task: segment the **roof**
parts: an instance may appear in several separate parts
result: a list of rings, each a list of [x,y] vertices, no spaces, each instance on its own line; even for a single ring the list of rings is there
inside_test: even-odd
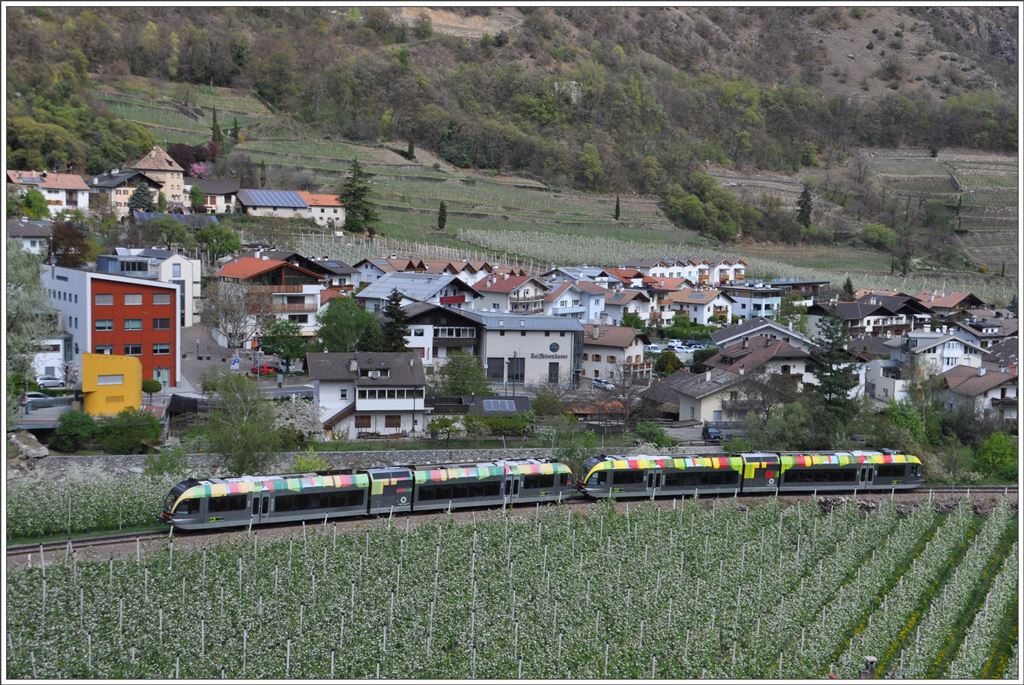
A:
[[[339,195],[330,194],[312,193],[304,191],[298,191],[299,197],[310,207],[317,207],[321,206],[332,207],[338,207],[345,206]]]
[[[643,292],[639,290],[634,290],[624,289],[615,291],[606,291],[605,296],[606,303],[615,306],[620,305],[624,305],[636,299],[641,299],[645,301],[650,301],[650,298]]]
[[[950,326],[956,326],[981,339],[1000,339],[1017,334],[1019,325],[1018,318],[999,317],[997,318],[977,318],[973,320],[957,321],[951,322]],[[987,329],[997,329],[992,332],[983,332]]]
[[[574,282],[577,288],[586,293],[593,295],[599,295],[603,296],[607,291],[607,289],[591,281],[583,280],[579,280]]]
[[[678,370],[666,379],[654,384],[642,393],[643,397],[664,403],[676,403],[681,395],[698,399],[714,394],[738,383],[744,377],[736,373],[716,368],[712,368],[705,372],[696,374],[685,370]]]
[[[240,189],[237,193],[237,199],[243,205],[249,207],[264,207],[287,208],[304,209],[308,206],[296,191],[254,189]]]
[[[300,271],[318,278],[322,277],[307,270],[284,261],[271,259],[260,259],[253,257],[241,257],[225,264],[221,268],[214,276],[238,279],[248,279],[278,267],[283,267]]]
[[[491,416],[511,416],[530,411],[532,406],[529,396],[507,396],[494,398],[476,397],[469,398],[469,408],[467,413],[474,415]]]
[[[567,290],[571,287],[576,287],[575,282],[568,280],[565,281],[557,282],[554,286],[544,297],[544,302],[554,302]]]
[[[554,267],[540,275],[543,279],[555,275],[562,275],[577,280],[591,280],[606,272],[601,267],[591,266],[566,266],[562,267]]]
[[[7,175],[10,182],[20,185],[36,186],[49,189],[62,190],[83,190],[88,191],[89,187],[80,175],[43,171],[39,172],[33,171],[8,170]]]
[[[959,365],[939,375],[944,379],[949,390],[957,394],[973,397],[979,396],[1006,383],[1016,384],[1017,376],[1013,374],[987,370],[983,368],[976,368]]]
[[[838,302],[828,305],[816,303],[808,307],[808,315],[827,316],[833,311],[842,321],[861,321],[867,316],[876,315],[880,312],[882,313],[895,314],[895,312],[880,304],[871,304],[867,302]]]
[[[890,339],[884,345],[889,348],[900,348],[906,340],[914,339],[922,341],[917,345],[909,348],[909,352],[916,354],[933,348],[948,341],[956,341],[980,353],[984,351],[981,347],[962,338],[957,336],[931,331],[916,330],[907,332],[901,336]]]
[[[852,353],[869,357],[882,358],[889,358],[890,350],[885,344],[888,339],[880,336],[864,336],[847,341],[847,350]]]
[[[485,329],[491,330],[566,331],[583,331],[583,324],[577,319],[558,316],[530,315],[520,315],[492,312],[486,312],[471,310],[459,310],[458,313],[465,317],[483,325]]]
[[[977,306],[985,303],[972,293],[960,291],[934,291],[924,291],[917,294],[916,297],[922,304],[932,309],[952,309],[961,305],[970,306]]]
[[[704,365],[738,373],[741,369],[745,372],[753,372],[768,362],[777,359],[805,359],[810,357],[809,353],[781,340],[773,339],[763,336],[754,336],[742,342],[738,342],[726,347],[705,361]]]
[[[541,289],[546,290],[550,287],[537,278],[530,276],[518,276],[512,275],[507,277],[499,277],[491,276],[479,282],[474,286],[477,291],[483,293],[511,293],[531,281],[535,282]]]
[[[659,291],[677,291],[687,286],[693,284],[687,278],[674,278],[650,276],[643,277],[643,286],[649,289]]]
[[[194,228],[202,228],[206,226],[219,223],[217,216],[206,214],[191,214],[185,215],[183,214],[171,213],[145,212],[134,210],[132,216],[134,222],[145,222],[160,217],[169,217],[174,220]]]
[[[331,300],[340,297],[346,297],[346,292],[340,287],[328,287],[320,291],[320,305],[323,306]]]
[[[49,238],[52,233],[54,221],[41,220],[17,219],[12,218],[7,220],[6,227],[8,237],[17,238],[36,238],[40,237]]]
[[[674,387],[685,379],[696,375],[685,369],[679,369],[668,377],[654,383],[640,394],[644,398],[659,403],[676,404],[679,398],[679,394]]]
[[[172,511],[183,499],[207,498],[267,491],[287,491],[300,492],[305,489],[322,488],[343,488],[347,487],[368,488],[370,483],[368,474],[349,474],[327,475],[306,474],[291,476],[287,475],[262,477],[258,476],[245,476],[223,479],[218,478],[199,482],[185,490],[175,502]]]
[[[717,289],[701,290],[687,288],[682,290],[671,292],[666,295],[660,300],[661,304],[690,304],[705,305],[710,303],[720,296],[727,298],[731,301],[731,297]]]
[[[892,312],[897,313],[901,310],[906,309],[914,313],[930,314],[930,310],[915,299],[907,295],[885,295],[870,293],[856,300],[859,302],[873,304],[879,304]]]
[[[670,262],[659,258],[643,258],[635,261],[623,264],[622,266],[636,269],[647,268],[651,268],[657,266],[670,266]]]
[[[139,170],[128,170],[115,173],[109,172],[95,176],[87,177],[86,181],[89,186],[93,188],[117,188],[137,176],[141,176],[151,183],[157,186],[162,186],[164,183],[152,178]]]
[[[182,185],[196,187],[204,194],[211,195],[227,195],[237,193],[240,189],[239,184],[236,180],[230,179],[198,178],[194,177],[185,177]]]
[[[429,299],[445,288],[454,283],[461,289],[476,296],[477,291],[456,276],[448,274],[428,274],[412,272],[388,272],[356,294],[357,299],[387,299],[395,289],[407,299],[421,301]]]
[[[609,274],[624,282],[629,282],[634,279],[642,279],[645,275],[644,273],[634,268],[611,268],[604,271]]]
[[[355,352],[351,353],[306,353],[306,366],[311,380],[354,381],[357,386],[422,386],[426,384],[425,372],[419,355],[412,352],[395,352],[389,353],[367,352]],[[386,370],[390,371],[386,377],[374,378],[360,375],[360,370]],[[354,360],[356,368],[352,369]]]
[[[161,146],[156,145],[145,155],[132,166],[136,169],[141,170],[184,172],[184,170]]]
[[[638,337],[645,344],[649,341],[646,334],[632,327],[624,326],[607,326],[586,324],[584,328],[583,345],[619,348],[630,347]]]
[[[350,275],[359,273],[358,270],[339,260],[328,259],[326,260],[312,260],[318,265],[326,270],[338,275]]]
[[[753,334],[759,330],[766,328],[772,329],[784,334],[792,339],[800,340],[810,345],[812,341],[797,330],[784,326],[776,321],[762,317],[757,317],[729,327],[719,329],[711,333],[711,337],[714,343],[719,346],[739,337]]]
[[[985,350],[984,360],[1001,367],[1007,367],[1012,366],[1018,363],[1019,349],[1019,339],[1015,336],[1009,337],[991,346]]]

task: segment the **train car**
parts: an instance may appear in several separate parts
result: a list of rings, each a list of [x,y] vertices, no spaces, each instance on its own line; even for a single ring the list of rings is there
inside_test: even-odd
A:
[[[225,479],[215,478],[200,481],[192,479],[176,484],[166,498],[161,520],[183,530],[206,529],[277,522],[365,515],[369,503],[370,478],[366,473],[348,474],[314,473],[270,476],[245,476]]]
[[[813,453],[779,453],[778,458],[780,477],[778,487],[779,493],[816,491],[881,490],[905,490],[919,487],[923,481],[922,464],[917,456],[873,451],[852,451],[847,452]]]
[[[694,456],[679,457],[641,456],[634,457],[614,456],[595,457],[585,460],[581,467],[578,485],[583,493],[591,497],[600,498],[612,497],[616,498],[695,495],[700,494],[736,494],[741,491],[744,460],[737,456]]]
[[[413,511],[424,511],[476,507],[493,507],[521,503],[562,500],[579,495],[571,479],[571,470],[567,465],[547,460],[530,459],[526,460],[511,460],[471,465],[424,466],[415,470],[416,489]]]

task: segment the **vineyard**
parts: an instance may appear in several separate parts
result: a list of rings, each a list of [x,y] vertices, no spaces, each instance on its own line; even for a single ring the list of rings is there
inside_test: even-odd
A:
[[[808,498],[800,504],[677,501],[627,506],[603,503],[582,514],[577,508],[561,506],[466,516],[460,523],[443,514],[428,522],[383,519],[364,531],[340,534],[333,525],[306,526],[300,534],[264,542],[255,532],[239,542],[201,549],[176,549],[172,538],[146,554],[94,563],[62,556],[7,574],[7,667],[10,678],[530,678],[820,678],[831,672],[854,679],[863,655],[879,656],[879,677],[1015,678],[1017,663],[1017,514],[1004,499],[982,516],[967,502],[910,508],[882,499],[877,506]]]

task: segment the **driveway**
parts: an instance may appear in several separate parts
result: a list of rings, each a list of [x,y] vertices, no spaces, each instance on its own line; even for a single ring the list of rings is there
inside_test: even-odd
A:
[[[231,350],[216,344],[207,327],[200,323],[187,328],[183,328],[181,333],[182,373],[196,392],[200,391],[204,374],[230,370]],[[257,354],[250,350],[239,350],[240,366],[238,373],[245,374],[255,365],[257,355],[260,363],[279,364],[279,360],[275,355]],[[295,376],[288,375],[284,382],[291,386],[308,384],[309,380],[307,375]],[[262,388],[276,388],[276,375],[258,382]]]

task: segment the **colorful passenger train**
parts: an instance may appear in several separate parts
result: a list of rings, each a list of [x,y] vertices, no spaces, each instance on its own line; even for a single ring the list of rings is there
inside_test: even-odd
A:
[[[729,455],[668,457],[656,456],[604,456],[585,459],[575,476],[568,465],[543,458],[457,465],[371,468],[355,472],[331,472],[181,481],[167,495],[161,521],[185,530],[204,529],[306,520],[321,521],[346,517],[482,507],[504,507],[522,503],[557,502],[574,498],[637,498],[693,496],[715,494],[776,494],[839,491],[884,491],[913,489],[923,484],[922,462],[915,456],[891,452],[857,451],[824,453],[748,453]]]

